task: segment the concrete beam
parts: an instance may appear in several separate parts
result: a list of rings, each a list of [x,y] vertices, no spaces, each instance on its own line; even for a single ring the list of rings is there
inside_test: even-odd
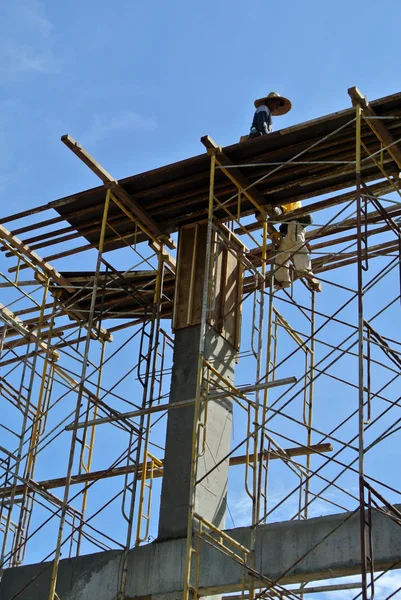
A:
[[[280,578],[280,584],[297,583],[360,574],[359,537],[359,514],[342,513],[301,521],[287,521],[260,526],[257,531],[255,569],[272,580]],[[181,599],[185,558],[185,538],[156,542],[131,550],[129,555],[126,599],[140,598],[148,600],[155,597],[172,600]],[[64,600],[116,600],[122,555],[121,551],[111,551],[72,559],[65,559],[60,562],[57,593]],[[207,544],[202,544],[199,583],[202,595],[239,591],[244,568]],[[0,585],[0,598],[6,600],[13,597],[34,578],[33,582],[18,596],[18,600],[44,600],[50,582],[51,570],[49,563],[21,567],[6,570]],[[389,568],[401,567],[401,527],[383,513],[373,512],[373,534],[375,565],[377,571]],[[249,547],[250,528],[238,528],[226,532],[232,537]]]

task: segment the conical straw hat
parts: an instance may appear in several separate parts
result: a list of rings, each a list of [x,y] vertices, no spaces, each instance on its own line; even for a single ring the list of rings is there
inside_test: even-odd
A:
[[[272,110],[272,115],[276,116],[283,115],[290,111],[292,106],[290,100],[286,98],[275,92],[270,92],[267,96],[255,100],[254,103],[255,108],[265,104],[269,106],[269,99],[280,99],[280,106],[273,111]]]

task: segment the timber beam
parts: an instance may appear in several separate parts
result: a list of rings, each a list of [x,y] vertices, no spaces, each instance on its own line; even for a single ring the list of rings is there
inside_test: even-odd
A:
[[[271,460],[278,459],[289,460],[294,457],[331,452],[333,449],[331,443],[323,443],[304,447],[295,447],[286,449],[281,452],[277,451],[264,452],[263,455],[264,460]],[[113,477],[125,475],[136,471],[136,465],[130,465],[106,470],[95,471],[78,475],[73,475],[71,479],[71,485],[81,484]],[[62,477],[41,481],[34,484],[39,488],[47,490],[62,487],[66,485],[66,478]],[[24,492],[26,485],[19,485],[15,487],[4,487],[0,489],[0,499],[4,499],[10,496],[14,493],[18,496]],[[235,456],[230,459],[230,466],[234,466],[246,464],[246,455]],[[161,461],[161,466],[154,470],[152,476],[154,478],[159,478],[163,476],[163,461]],[[148,462],[145,475],[147,479],[151,477],[152,469],[152,463]],[[138,477],[142,479],[143,467],[143,463],[138,468]],[[249,460],[253,463],[253,456],[249,456]]]
[[[13,255],[22,258],[24,264],[9,269],[9,272],[31,267],[34,272],[35,280],[43,284],[43,278],[46,277],[69,293],[75,293],[75,289],[69,280],[61,275],[53,266],[35,252],[27,245],[9,231],[4,226],[0,225],[0,240],[4,245],[4,247],[11,251]],[[107,330],[101,327],[99,332],[92,330],[91,335],[93,339],[100,338],[111,342],[111,336]],[[70,317],[80,323],[85,322],[85,317],[79,312],[71,308],[65,311]]]
[[[222,172],[236,185],[238,189],[255,207],[262,215],[264,217],[269,214],[270,205],[266,205],[266,201],[265,197],[243,174],[237,166],[223,153],[222,149],[210,136],[206,135],[201,138],[201,142],[209,152],[215,152],[216,161]],[[276,232],[275,228],[268,222],[268,232],[271,234]]]
[[[365,120],[369,126],[383,144],[388,152],[396,163],[399,169],[401,169],[401,148],[397,145],[396,141],[388,129],[364,96],[357,87],[352,87],[347,90],[354,106],[358,104],[360,105],[363,111],[363,116],[370,117]]]
[[[30,265],[27,266],[39,267],[45,275],[70,292],[74,292],[74,289],[69,281],[60,275],[55,268],[48,263],[32,250],[23,242],[4,227],[5,226],[0,225],[0,239],[13,254],[15,255],[24,257]]]
[[[349,202],[355,199],[356,193],[355,189],[323,200],[317,201],[297,209],[291,212],[291,216],[298,218],[303,216],[309,213],[313,213]],[[399,182],[392,178],[390,181],[386,180],[366,187],[371,195],[384,195],[394,190],[394,186],[399,186]],[[236,229],[233,231],[238,235],[243,235],[246,233],[250,233],[262,228],[262,223],[257,221]],[[279,222],[288,220],[288,213],[279,217],[275,217],[275,221]]]
[[[59,353],[52,348],[38,337],[34,332],[27,328],[23,321],[17,317],[7,308],[4,305],[0,304],[0,319],[7,325],[18,332],[18,333],[31,342],[35,342],[42,351],[49,353],[49,359],[53,361],[59,361]]]
[[[169,236],[164,234],[153,219],[132,197],[115,178],[114,178],[75,140],[69,134],[61,136],[61,141],[95,174],[101,179],[106,188],[110,189],[115,197],[120,201],[123,206],[134,218],[134,219],[145,233],[151,234],[149,238],[155,237],[164,243],[171,249],[175,249],[175,243]]]

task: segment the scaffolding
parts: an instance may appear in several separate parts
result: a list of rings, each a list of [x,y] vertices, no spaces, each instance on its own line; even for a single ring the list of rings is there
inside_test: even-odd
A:
[[[394,329],[399,309],[401,280],[400,191],[397,175],[401,167],[401,105],[379,116],[355,88],[349,90],[355,109],[343,125],[330,130],[287,159],[236,163],[209,137],[202,138],[210,163],[207,212],[191,214],[181,228],[207,222],[204,277],[201,303],[201,331],[196,398],[173,405],[168,403],[174,340],[175,287],[178,282],[176,241],[162,230],[137,201],[74,140],[64,135],[63,142],[102,180],[105,188],[100,209],[83,231],[78,219],[94,210],[85,206],[66,229],[51,229],[64,221],[63,214],[49,220],[27,224],[41,209],[15,215],[1,222],[19,222],[12,233],[0,224],[3,256],[17,262],[1,274],[4,303],[0,307],[1,394],[7,407],[1,419],[0,472],[0,517],[1,569],[44,560],[43,570],[51,570],[48,600],[55,600],[60,558],[116,548],[122,552],[118,598],[125,599],[129,549],[154,539],[164,455],[163,438],[169,411],[194,406],[190,494],[183,596],[187,600],[205,595],[200,575],[206,545],[242,567],[242,579],[235,589],[218,589],[219,593],[241,593],[241,598],[302,598],[310,594],[348,590],[364,600],[370,599],[392,569],[401,567],[401,560],[391,565],[376,565],[373,552],[374,512],[383,513],[400,526],[399,485],[396,470],[388,464],[389,443],[399,432],[399,403],[400,343]],[[286,520],[305,520],[332,512],[343,515],[336,527],[308,549],[308,554],[325,545],[343,524],[358,515],[362,564],[358,581],[321,584],[307,577],[294,587],[290,576],[305,556],[300,556],[283,571],[268,579],[255,562],[259,525]],[[353,190],[346,179],[335,188],[346,192],[320,200],[309,191],[310,203],[294,212],[294,218],[311,212],[322,219],[306,235],[314,271],[324,288],[318,296],[294,270],[291,290],[275,291],[276,228],[283,218],[269,219],[269,203],[259,189],[287,168],[296,183],[326,172],[355,173]],[[227,517],[233,526],[250,525],[244,538],[207,520],[196,503],[198,486],[224,462],[230,465]],[[226,398],[233,403],[234,440],[228,454],[199,478],[199,464],[208,443],[207,414],[209,404]],[[205,357],[206,334],[212,328],[220,333],[230,319],[238,362],[234,383]],[[222,302],[221,262],[235,264],[236,282],[234,301]],[[195,252],[190,259],[190,301],[185,318],[190,322],[195,286]],[[65,249],[42,260],[35,250],[62,243]],[[67,270],[78,254],[85,270]],[[17,236],[42,228],[47,230],[21,241]],[[386,597],[391,598],[401,590],[395,584]],[[90,243],[74,247],[82,234]],[[329,139],[338,139],[335,154]]]

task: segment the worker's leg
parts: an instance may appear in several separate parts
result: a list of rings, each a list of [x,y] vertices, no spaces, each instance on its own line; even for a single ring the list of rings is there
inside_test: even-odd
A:
[[[276,287],[288,287],[291,282],[289,268],[291,258],[294,263],[295,269],[298,275],[306,278],[308,287],[314,291],[321,292],[321,284],[314,276],[311,266],[310,255],[305,243],[305,228],[295,221],[288,223],[287,234],[280,244],[279,251],[275,258],[275,263],[280,266],[275,274]]]
[[[294,261],[295,270],[299,273],[312,273],[310,257],[309,253],[306,247],[301,245],[294,255],[293,259]]]
[[[300,223],[291,222],[289,225],[289,234],[291,229],[291,236],[294,240],[293,253],[293,258],[295,269],[299,274],[305,273],[306,274],[312,274],[310,255],[305,243],[305,229]]]
[[[287,250],[288,242],[287,236],[281,240],[281,242],[278,251],[274,258],[274,276],[277,287],[288,287],[291,285],[290,270],[290,252]]]

